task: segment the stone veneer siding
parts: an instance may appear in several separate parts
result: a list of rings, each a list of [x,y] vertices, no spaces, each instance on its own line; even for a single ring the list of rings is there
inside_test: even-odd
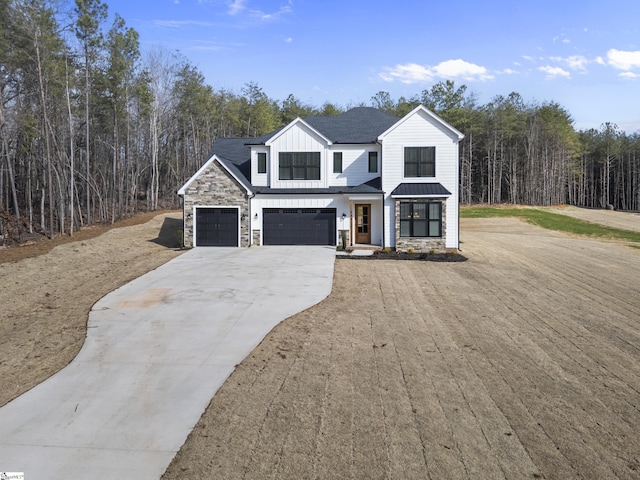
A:
[[[241,220],[240,241],[241,246],[249,247],[249,226],[248,197],[246,189],[229,174],[227,170],[220,166],[217,161],[213,161],[205,171],[189,185],[184,194],[184,243],[186,247],[192,247],[194,243],[194,206],[205,206],[209,207],[224,206],[240,206],[239,212]]]
[[[420,198],[414,199],[399,199],[395,201],[395,227],[396,237],[395,239],[396,251],[401,252],[406,252],[410,250],[417,253],[428,253],[432,250],[437,253],[446,253],[446,198],[430,198],[428,199]],[[442,226],[441,237],[400,237],[400,202],[413,202],[415,201],[442,202]]]
[[[254,229],[252,232],[253,237],[253,241],[252,245],[255,246],[260,246],[260,239],[261,231],[258,229]]]

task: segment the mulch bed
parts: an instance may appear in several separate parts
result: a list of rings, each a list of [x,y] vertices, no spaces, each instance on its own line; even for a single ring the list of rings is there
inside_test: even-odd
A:
[[[340,255],[335,258],[341,259],[362,260],[407,260],[420,261],[443,262],[463,262],[467,260],[467,258],[459,253],[413,253],[389,251],[390,252],[378,251],[373,253],[373,255],[364,256],[358,255]]]

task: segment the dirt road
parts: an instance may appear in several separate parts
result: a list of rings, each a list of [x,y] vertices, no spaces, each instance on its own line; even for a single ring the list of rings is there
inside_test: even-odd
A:
[[[596,223],[610,227],[635,231],[640,231],[640,213],[636,213],[594,209],[588,209],[571,206],[562,206],[560,207],[544,207],[543,209],[553,212],[569,216],[593,223]]]
[[[216,396],[163,478],[288,479],[319,478],[405,479],[640,478],[640,314],[640,251],[592,240],[571,238],[511,219],[463,220],[463,254],[470,259],[463,263],[337,260],[333,294],[320,304],[281,323],[236,371]]]

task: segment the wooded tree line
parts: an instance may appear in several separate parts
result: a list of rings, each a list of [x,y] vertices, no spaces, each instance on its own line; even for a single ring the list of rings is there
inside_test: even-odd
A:
[[[440,82],[412,99],[401,98],[394,103],[387,92],[379,92],[372,99],[374,105],[396,114],[403,114],[415,105],[422,103],[467,135],[460,146],[461,180],[460,184],[461,202],[466,203],[502,203],[534,205],[569,204],[586,207],[640,210],[640,133],[627,134],[612,123],[603,123],[599,129],[575,131],[570,113],[555,102],[526,102],[518,92],[496,97],[486,104],[479,104],[474,94],[468,93],[465,84],[457,88],[453,81]]]
[[[20,236],[37,230],[52,237],[58,233],[68,233],[96,222],[111,222],[139,211],[180,206],[176,191],[206,160],[215,138],[229,136],[259,136],[303,115],[332,115],[365,103],[342,106],[328,103],[316,108],[290,95],[283,101],[271,99],[256,82],[246,83],[239,92],[209,87],[200,71],[179,53],[156,48],[141,56],[138,34],[117,13],[108,25],[108,6],[99,0],[0,0],[0,235]],[[462,85],[442,81],[412,97],[393,100],[387,92],[378,92],[367,104],[401,117],[421,102],[467,135],[461,145],[461,197],[463,202],[542,204],[569,203],[584,206],[639,210],[640,194],[639,134],[627,135],[609,122],[597,130],[575,131],[570,114],[555,102],[527,103],[518,93],[500,96],[483,105]]]

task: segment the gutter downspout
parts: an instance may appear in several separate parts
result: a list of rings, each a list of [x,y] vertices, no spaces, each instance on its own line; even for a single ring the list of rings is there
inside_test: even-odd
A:
[[[184,196],[177,192],[177,194],[181,199],[183,214],[182,236],[182,245],[180,245],[180,249],[185,247],[185,242],[186,222],[186,214],[184,200]]]
[[[255,197],[255,193],[250,194],[252,195],[248,195],[248,233],[249,239],[248,243],[249,247],[253,246],[253,235],[252,220],[253,222],[252,211],[251,207],[252,203],[251,200]]]
[[[385,243],[386,233],[385,205],[385,193],[383,190],[381,194],[382,204],[382,249],[384,250],[386,247]],[[383,185],[383,149],[382,143],[379,139],[374,142],[380,145],[380,174],[381,190]]]
[[[381,195],[382,201],[382,219],[383,223],[382,228],[382,235],[383,233],[382,240],[382,247],[383,251],[386,247],[385,242],[386,233],[385,210],[385,192],[383,191]]]

